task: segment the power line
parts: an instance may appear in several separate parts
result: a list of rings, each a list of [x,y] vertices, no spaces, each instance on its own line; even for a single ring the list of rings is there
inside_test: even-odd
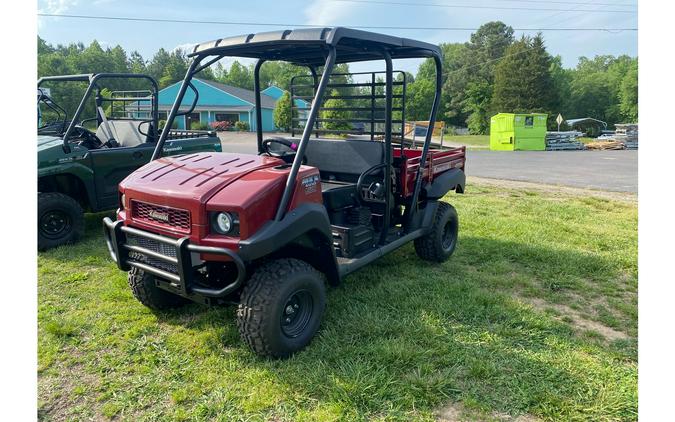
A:
[[[530,0],[488,0],[495,2],[521,3],[546,4],[552,4],[575,5],[585,5],[588,3],[580,2],[554,1]],[[624,3],[593,3],[594,5],[603,6],[631,7],[637,7],[637,5]]]
[[[461,5],[433,3],[422,3],[400,2],[396,2],[380,0],[330,0],[334,2],[344,2],[364,4],[394,5],[401,6],[413,6],[417,7],[421,6],[447,8],[465,9],[498,10],[514,10],[537,11],[577,12],[580,11],[591,13],[621,13],[634,14],[637,12],[633,10],[589,10],[567,9],[545,8],[514,7],[498,6]]]
[[[528,0],[491,0],[489,1],[497,2],[520,3],[548,4],[578,5],[586,5],[589,3],[579,2],[556,1]],[[634,4],[622,3],[593,3],[593,5],[604,6],[632,7],[638,7]]]
[[[547,16],[542,19],[535,20],[535,24],[548,24],[548,20],[549,21],[554,18],[563,14],[563,12],[558,12]],[[594,0],[589,0],[581,4],[581,6],[588,6],[592,4]],[[552,24],[554,25],[559,25],[561,21],[561,20],[557,20],[557,21]],[[562,20],[563,21],[569,21],[569,19],[567,18]],[[580,7],[578,6],[577,6],[573,9],[577,9]],[[574,16],[574,14],[571,15]]]
[[[272,23],[248,22],[224,21],[192,20],[131,17],[113,16],[77,15],[69,14],[58,14],[38,13],[37,15],[43,17],[50,17],[101,20],[124,21],[166,23],[197,24],[226,25],[255,26],[278,27],[295,27],[318,28],[326,27],[326,25],[306,24]],[[479,28],[455,27],[433,27],[427,26],[423,27],[385,26],[359,25],[344,25],[344,27],[359,29],[371,29],[410,30],[432,30],[463,31],[475,31]],[[583,31],[608,32],[637,31],[639,28],[513,28],[514,30],[523,31]]]

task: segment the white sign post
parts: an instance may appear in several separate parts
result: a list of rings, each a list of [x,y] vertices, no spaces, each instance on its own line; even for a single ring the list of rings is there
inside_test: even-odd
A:
[[[556,119],[556,121],[558,125],[558,132],[560,132],[560,126],[563,121],[563,118],[561,114],[559,113]]]

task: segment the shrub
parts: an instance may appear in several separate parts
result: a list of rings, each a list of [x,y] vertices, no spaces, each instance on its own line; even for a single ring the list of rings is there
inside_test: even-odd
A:
[[[162,119],[158,121],[158,128],[161,129],[165,127],[166,125],[166,120]],[[178,123],[175,119],[172,125],[172,129],[177,129],[178,127]]]
[[[192,123],[191,121],[190,129],[193,130],[208,130],[210,129],[209,124],[200,122],[194,121]]]
[[[237,121],[234,125],[234,126],[237,131],[248,131],[250,128],[249,124],[247,122],[243,121]]]
[[[210,124],[210,126],[213,130],[220,131],[224,131],[232,129],[232,125],[233,126],[231,121],[215,121]]]
[[[291,98],[289,92],[285,92],[282,96],[277,102],[274,109],[273,114],[273,118],[275,126],[286,131],[289,131],[292,125],[292,117]]]

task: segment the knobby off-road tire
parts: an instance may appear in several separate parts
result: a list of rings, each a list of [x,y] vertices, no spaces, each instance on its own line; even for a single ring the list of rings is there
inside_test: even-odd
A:
[[[84,215],[83,210],[78,202],[69,196],[59,193],[38,193],[38,249],[42,251],[62,245],[75,242],[84,235]]]
[[[419,257],[425,260],[435,262],[442,262],[446,260],[451,256],[455,249],[457,242],[459,224],[457,212],[454,207],[447,203],[439,201],[437,209],[433,219],[432,226],[427,234],[419,238],[414,241],[415,250]]]
[[[243,289],[237,312],[237,323],[241,337],[254,352],[260,355],[278,358],[286,357],[303,348],[311,341],[318,329],[325,309],[326,294],[323,274],[304,261],[296,259],[278,259],[264,264],[256,270]]]
[[[132,268],[128,273],[128,283],[135,298],[144,305],[149,308],[155,310],[163,310],[175,308],[185,304],[189,300],[161,289],[155,285],[155,276],[137,268]],[[135,260],[140,258],[134,255]]]

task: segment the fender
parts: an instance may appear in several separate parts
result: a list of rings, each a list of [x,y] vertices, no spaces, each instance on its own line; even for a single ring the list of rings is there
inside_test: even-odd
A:
[[[38,179],[53,177],[60,175],[66,175],[74,177],[80,180],[85,188],[86,192],[86,195],[93,212],[101,211],[98,208],[98,202],[95,194],[95,190],[93,180],[93,171],[89,167],[78,162],[72,163],[64,163],[46,168],[38,169]]]
[[[315,252],[312,257],[306,258],[313,263],[324,272],[331,283],[338,284],[340,280],[334,250],[332,244],[332,235],[330,223],[325,207],[321,204],[311,203],[305,203],[288,212],[281,221],[269,221],[264,225],[252,236],[239,242],[239,254],[244,261],[249,262],[272,254],[301,238],[309,238],[314,244]]]
[[[430,199],[440,199],[451,190],[455,190],[458,193],[463,193],[466,180],[466,177],[464,171],[458,168],[453,168],[433,179],[432,183],[427,183],[424,188],[426,192],[426,197]]]

